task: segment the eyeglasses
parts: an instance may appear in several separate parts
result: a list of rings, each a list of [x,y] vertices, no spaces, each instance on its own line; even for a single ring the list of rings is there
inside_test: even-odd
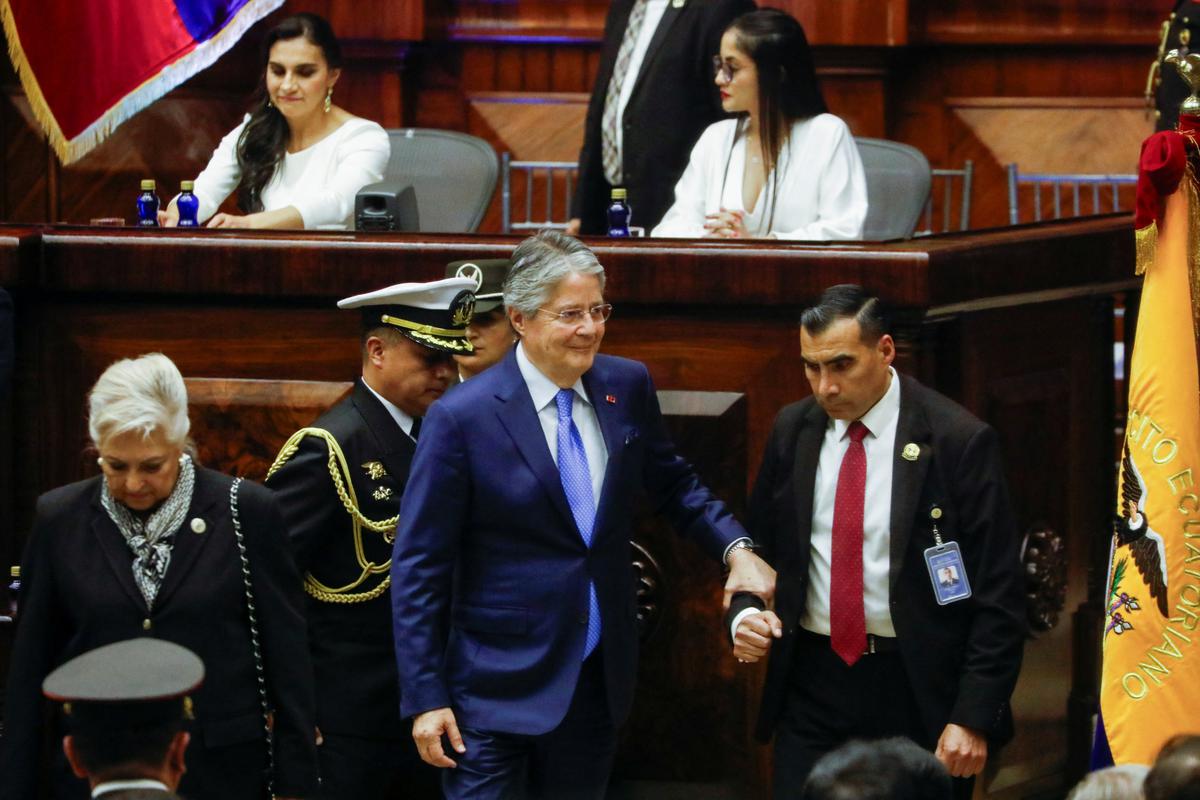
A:
[[[728,83],[732,81],[741,67],[737,67],[723,60],[719,54],[712,57],[712,64],[715,76],[718,76]]]
[[[574,327],[584,324],[585,317],[589,317],[597,325],[605,322],[610,318],[613,308],[612,304],[602,304],[586,309],[569,309],[559,312],[554,312],[547,309],[539,308],[539,312],[549,315],[553,320],[570,327]]]

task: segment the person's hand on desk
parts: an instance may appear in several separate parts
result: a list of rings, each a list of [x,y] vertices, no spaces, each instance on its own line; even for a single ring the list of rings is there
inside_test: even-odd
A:
[[[581,228],[581,218],[576,217],[568,220],[564,231],[567,235],[574,236],[578,236]]]
[[[158,223],[160,227],[176,227],[178,223],[179,215],[178,209],[173,201],[165,209],[157,212]]]
[[[706,215],[704,226],[706,238],[749,238],[749,233],[743,222],[744,212],[735,210],[722,209],[715,213]]]

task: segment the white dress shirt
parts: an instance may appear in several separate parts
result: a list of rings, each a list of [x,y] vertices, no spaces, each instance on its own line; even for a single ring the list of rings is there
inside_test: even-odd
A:
[[[390,144],[387,134],[376,122],[353,117],[322,140],[296,153],[286,153],[261,195],[263,210],[270,211],[295,206],[306,229],[352,229],[355,198],[361,187],[382,180],[390,155]],[[237,142],[249,118],[248,113],[243,122],[222,139],[207,165],[194,181],[194,193],[199,201],[198,220],[202,223],[214,214],[227,197],[236,189],[242,177],[236,154]]]
[[[631,54],[629,64],[618,100],[616,135],[615,145],[620,163],[623,163],[623,126],[622,122],[625,109],[631,96],[651,41],[666,9],[668,0],[648,0],[643,23]]]
[[[572,417],[579,431],[587,458],[592,486],[594,505],[598,505],[608,458],[608,454],[593,406],[580,379],[572,387],[574,394],[572,409]],[[516,355],[518,366],[531,396],[551,455],[557,466],[558,460],[558,413],[555,398],[560,388],[540,371],[529,359],[523,348],[523,343],[517,346]]]
[[[380,394],[374,390],[364,377],[363,384],[380,402],[389,413],[401,430],[411,438],[414,418],[403,411]]]
[[[743,180],[746,162],[745,136],[735,140],[737,120],[725,120],[709,125],[693,148],[687,168],[676,185],[674,203],[650,235],[658,237],[696,238],[704,236],[705,216],[723,209],[744,211],[744,224],[751,237],[817,241],[861,239],[868,206],[865,173],[857,147],[845,122],[831,114],[823,114],[794,123],[776,166],[760,191],[751,212],[745,212]],[[773,218],[771,214],[772,176],[778,176]]]
[[[867,466],[863,523],[863,564],[864,608],[867,633],[889,637],[896,636],[889,608],[890,523],[893,465],[896,432],[900,408],[900,386],[894,369],[889,368],[890,382],[885,395],[859,420],[871,431],[863,440]],[[825,635],[830,635],[830,570],[833,520],[838,476],[843,457],[850,444],[846,435],[850,421],[830,419],[821,448],[815,483],[806,610],[799,623],[808,630]]]
[[[135,790],[156,790],[169,793],[170,789],[160,781],[149,779],[131,779],[104,782],[96,785],[92,790],[91,797],[98,798],[113,792]]]

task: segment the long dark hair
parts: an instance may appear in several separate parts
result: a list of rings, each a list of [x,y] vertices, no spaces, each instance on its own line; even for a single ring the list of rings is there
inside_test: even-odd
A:
[[[271,49],[276,42],[301,37],[321,49],[330,70],[340,68],[342,61],[340,45],[329,23],[322,17],[308,12],[287,17],[267,32],[262,44],[261,55],[262,70],[254,108],[239,138],[236,151],[238,163],[242,175],[238,190],[238,205],[246,214],[261,211],[263,207],[261,195],[283,158],[289,141],[290,132],[287,122],[279,110],[270,104],[266,86],[265,75]]]
[[[737,48],[755,64],[758,79],[759,133],[761,153],[765,173],[770,175],[776,166],[794,123],[828,111],[819,86],[811,52],[803,27],[793,16],[781,10],[766,8],[746,13],[735,19],[727,30],[733,32]],[[770,212],[768,230],[773,223],[778,175],[772,176]],[[739,138],[745,127],[744,119],[739,125]]]

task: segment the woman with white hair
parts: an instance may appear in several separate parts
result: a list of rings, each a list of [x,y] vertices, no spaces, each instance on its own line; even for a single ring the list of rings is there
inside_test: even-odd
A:
[[[87,784],[71,776],[61,753],[52,755],[53,778],[38,775],[43,735],[42,679],[56,666],[94,647],[136,637],[156,637],[185,646],[200,656],[207,670],[204,683],[193,697],[194,714],[180,794],[193,800],[260,799],[270,790],[282,798],[317,795],[312,675],[301,608],[300,578],[290,558],[284,522],[271,492],[195,465],[190,454],[186,388],[178,369],[165,355],[152,354],[113,363],[100,377],[89,396],[89,431],[102,475],[52,490],[39,498],[34,526],[24,557],[22,606],[7,686],[4,736],[0,741],[0,798],[32,798],[38,786],[53,785],[55,798],[87,798]],[[129,748],[129,737],[144,737],[154,732],[114,725],[113,745]]]

